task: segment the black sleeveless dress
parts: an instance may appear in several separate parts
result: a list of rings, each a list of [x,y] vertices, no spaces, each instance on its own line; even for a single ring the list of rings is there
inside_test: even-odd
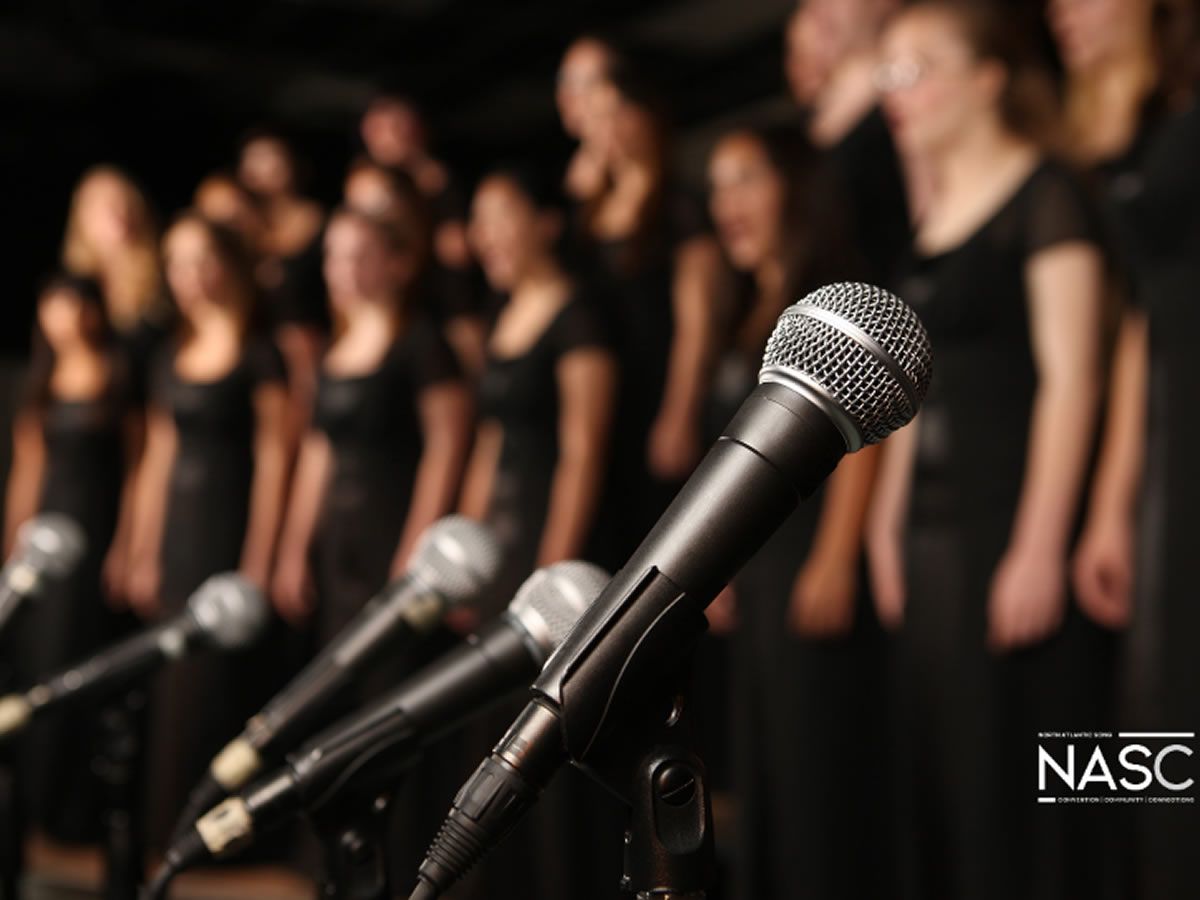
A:
[[[494,604],[483,616],[489,618],[510,602],[516,590],[535,568],[558,454],[559,398],[555,366],[564,355],[582,348],[609,348],[608,330],[600,312],[588,300],[578,296],[568,301],[532,347],[519,357],[501,358],[490,354],[478,388],[480,419],[498,422],[503,432],[503,443],[487,520],[504,548],[502,572]],[[463,884],[464,897],[520,897],[538,900],[605,898],[614,896],[621,871],[621,843],[626,813],[606,791],[569,766],[559,774],[531,812]],[[524,693],[499,707],[465,735],[462,744],[468,755],[461,768],[460,784],[528,701]]]
[[[1123,723],[1138,731],[1200,733],[1200,659],[1196,651],[1200,614],[1194,599],[1200,581],[1200,557],[1197,553],[1195,515],[1200,506],[1200,480],[1195,467],[1195,448],[1200,445],[1200,425],[1194,411],[1200,393],[1200,358],[1193,344],[1200,325],[1200,181],[1200,105],[1194,101],[1190,108],[1162,120],[1139,142],[1139,152],[1112,185],[1111,200],[1118,240],[1129,273],[1132,300],[1147,314],[1150,336],[1148,428],[1139,536],[1135,615],[1127,639],[1124,670]],[[1197,874],[1195,852],[1200,843],[1200,811],[1196,804],[1138,809],[1136,849],[1138,896],[1151,900],[1171,900],[1194,896]]]
[[[20,626],[23,665],[22,682],[26,686],[68,667],[115,640],[119,632],[119,618],[109,611],[102,594],[101,569],[115,533],[126,466],[126,424],[131,411],[128,373],[122,360],[114,360],[108,385],[97,398],[85,400],[67,400],[50,397],[41,411],[46,457],[39,512],[64,513],[81,526],[87,542],[87,550],[77,569],[67,579],[48,585],[45,593],[24,612]],[[32,822],[54,838],[70,842],[95,840],[99,837],[100,797],[92,766],[98,747],[95,717],[84,710],[73,710],[70,714],[51,716],[34,724],[26,740],[25,785]]]
[[[151,379],[151,403],[172,416],[178,436],[177,452],[171,472],[161,550],[161,604],[163,617],[180,614],[192,592],[211,575],[239,569],[249,514],[255,420],[253,394],[262,384],[284,384],[283,361],[272,342],[250,338],[234,368],[211,382],[187,382],[175,372],[175,347],[165,346],[154,364]],[[163,847],[192,788],[203,774],[210,760],[284,682],[286,674],[272,650],[277,635],[239,652],[202,652],[165,667],[156,678],[150,708],[148,830],[151,847]]]
[[[905,896],[925,900],[1103,896],[1107,861],[1096,853],[1106,838],[1105,818],[1092,810],[1035,804],[1038,731],[1092,731],[1110,728],[1112,636],[1083,617],[1070,597],[1064,623],[1054,635],[1033,646],[996,656],[984,647],[990,580],[1008,545],[1023,480],[1037,376],[1030,339],[1024,266],[1038,252],[1068,242],[1098,243],[1098,220],[1079,183],[1062,168],[1043,162],[981,228],[951,251],[914,259],[900,292],[921,316],[933,341],[935,374],[916,426],[919,435],[905,542],[907,605],[898,643],[900,838]]]

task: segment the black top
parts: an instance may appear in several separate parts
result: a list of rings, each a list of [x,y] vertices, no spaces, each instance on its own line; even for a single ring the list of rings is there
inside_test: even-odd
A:
[[[215,446],[240,445],[252,436],[255,419],[252,394],[263,383],[285,381],[285,367],[281,354],[273,343],[266,339],[252,338],[247,341],[236,364],[228,372],[211,381],[190,381],[180,376],[176,368],[177,347],[172,344],[159,354],[155,364],[151,390],[152,402],[170,412],[179,433],[179,453],[192,452],[200,454]]]
[[[1030,338],[1025,266],[1032,256],[1055,245],[1075,241],[1099,243],[1101,230],[1097,214],[1081,184],[1062,167],[1043,161],[979,230],[953,249],[928,257],[914,256],[900,292],[920,315],[932,340],[935,362],[933,379],[921,413],[919,447],[913,503],[913,516],[983,516],[1010,523],[1023,478],[1030,416],[1037,378]]]
[[[828,150],[833,173],[838,181],[838,189],[845,198],[847,215],[857,248],[866,264],[869,277],[880,286],[891,287],[903,266],[905,257],[911,245],[911,229],[905,182],[898,155],[885,119],[879,108],[875,107],[838,143]]]
[[[601,315],[591,302],[579,296],[574,296],[566,302],[532,346],[523,354],[513,357],[499,357],[489,350],[486,365],[479,384],[479,411],[481,418],[495,420],[501,424],[507,438],[517,432],[536,435],[556,445],[559,413],[559,399],[556,364],[571,351],[586,347],[609,348],[608,332]]]
[[[415,321],[399,335],[375,371],[359,375],[334,375],[324,371],[320,374],[313,425],[329,437],[340,467],[357,454],[370,453],[386,456],[396,462],[413,463],[420,455],[422,443],[417,404],[418,393],[431,385],[460,378],[461,373],[453,354],[439,330],[426,317]]]
[[[632,236],[614,239],[598,239],[584,232],[583,223],[578,221],[569,255],[573,266],[604,298],[603,310],[622,366],[622,388],[618,414],[626,424],[617,428],[618,437],[627,437],[640,449],[644,447],[644,434],[659,406],[666,379],[668,357],[674,326],[672,291],[676,252],[683,243],[709,231],[703,204],[686,191],[669,188],[645,224]]]
[[[323,278],[323,249],[325,228],[323,226],[307,245],[295,253],[272,260],[270,264],[276,267],[277,282],[265,292],[265,324],[274,329],[290,325],[308,326],[325,332],[330,326],[326,289]]]

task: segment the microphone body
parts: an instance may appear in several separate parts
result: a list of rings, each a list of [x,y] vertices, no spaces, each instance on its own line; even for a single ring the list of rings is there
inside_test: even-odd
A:
[[[78,524],[67,516],[57,513],[43,513],[23,524],[18,531],[14,554],[0,570],[0,633],[5,628],[17,610],[26,599],[40,593],[47,579],[61,578],[71,573],[78,564],[86,549],[86,538]]]
[[[380,790],[409,768],[427,746],[488,707],[529,683],[609,577],[591,563],[567,562],[541,570],[529,578],[508,610],[460,645],[369,706],[337,722],[290,755],[282,769],[210,811],[174,843],[165,861],[170,874],[203,859],[224,854],[245,845],[257,834],[271,830],[301,811],[318,809],[350,784],[368,790]]]
[[[180,658],[200,646],[215,645],[232,649],[250,643],[262,631],[267,615],[265,603],[248,583],[235,576],[221,575],[209,579],[192,596],[185,611],[86,659],[21,694],[0,698],[0,740],[20,731],[33,717],[58,706],[109,693],[135,681],[167,662]]]
[[[246,785],[266,764],[307,735],[325,719],[330,703],[385,653],[403,654],[434,630],[448,608],[476,598],[493,582],[500,563],[499,544],[484,525],[460,516],[448,516],[431,525],[418,544],[408,571],[363,607],[346,627],[274,698],[246,724],[245,730],[215,757],[204,779],[194,788],[176,826],[175,837],[181,837],[196,819],[225,797]]]
[[[706,626],[703,610],[799,504],[831,473],[845,453],[877,441],[914,418],[931,373],[928,338],[914,313],[891,294],[863,285],[841,285],[817,291],[783,313],[769,342],[759,383],[638,549],[591,606],[534,683],[532,700],[455,798],[452,809],[420,869],[417,897],[439,896],[512,828],[566,761],[591,770],[621,753],[622,735],[655,714],[655,685],[689,654]]]

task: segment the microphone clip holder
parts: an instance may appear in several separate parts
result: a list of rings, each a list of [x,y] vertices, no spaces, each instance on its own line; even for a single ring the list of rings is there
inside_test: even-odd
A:
[[[695,748],[696,741],[690,715],[691,653],[683,660],[673,660],[662,672],[662,693],[657,692],[631,717],[635,727],[619,729],[624,739],[605,740],[590,748],[587,764],[577,764],[584,772],[624,799],[631,809],[624,837],[623,872],[620,883],[621,892],[643,900],[701,900],[715,883],[715,855],[711,805],[706,768]]]
[[[365,796],[357,792],[352,792],[344,798],[324,805],[308,817],[323,847],[325,864],[318,895],[323,900],[391,900],[387,859],[387,839],[391,812],[392,794],[388,792]]]

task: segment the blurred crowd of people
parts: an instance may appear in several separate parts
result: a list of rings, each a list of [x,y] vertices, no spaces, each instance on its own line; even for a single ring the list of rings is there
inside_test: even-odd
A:
[[[489,523],[505,548],[505,571],[494,597],[451,615],[449,630],[461,636],[501,609],[533,568],[573,557],[619,568],[752,387],[767,338],[783,308],[823,283],[860,279],[891,288],[919,312],[933,340],[935,378],[919,418],[882,445],[848,456],[709,609],[714,634],[700,658],[726,674],[699,691],[719,770],[735,804],[729,895],[747,898],[1194,898],[1199,815],[1194,805],[1137,809],[1052,807],[1035,803],[1039,731],[1194,730],[1200,723],[1196,527],[1199,365],[1189,339],[1200,332],[1200,74],[1194,3],[1156,0],[1049,0],[1044,11],[1058,54],[1048,54],[1000,0],[806,0],[785,28],[785,77],[798,106],[791,121],[730,127],[709,152],[705,197],[677,178],[667,104],[627,50],[601,36],[582,36],[564,52],[555,92],[563,128],[578,144],[560,172],[506,162],[468,186],[433,150],[420,111],[404,96],[379,95],[361,116],[361,148],[333,210],[304,195],[302,151],[273,131],[249,134],[230,168],[202,178],[191,206],[161,225],[133,173],[98,165],[78,181],[62,245],[62,267],[37,295],[35,346],[14,420],[4,540],[37,511],[64,511],[84,525],[90,554],[70,582],[27,612],[14,648],[26,684],[94,651],[140,619],[175,613],[209,574],[237,569],[270,596],[279,621],[256,650],[174,664],[158,679],[150,711],[147,787],[150,842],[159,850],[205,764],[301,663],[404,567],[419,535],[454,510]],[[609,896],[615,889],[621,836],[589,824],[589,797],[547,806],[526,839],[519,888],[523,896]],[[42,725],[30,737],[25,781],[33,824],[59,841],[95,839],[98,793],[88,785],[91,721],[84,715]],[[427,819],[409,822],[421,853],[460,781],[500,733],[461,739]],[[518,887],[485,868],[465,892],[514,897]],[[578,863],[538,868],[549,847]]]

